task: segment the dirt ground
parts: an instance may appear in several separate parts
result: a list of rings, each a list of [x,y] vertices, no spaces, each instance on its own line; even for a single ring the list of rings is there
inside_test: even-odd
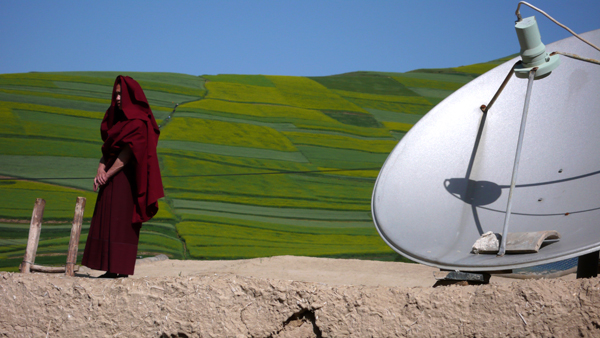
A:
[[[214,273],[225,274],[232,274],[249,277],[320,283],[331,285],[347,285],[421,287],[431,287],[436,281],[433,273],[438,273],[439,269],[419,264],[412,264],[351,259],[336,259],[290,256],[277,256],[275,257],[240,260],[214,261],[194,261],[166,260],[153,262],[147,259],[139,260],[133,278],[175,276],[185,276]],[[514,279],[491,276],[491,284],[509,284],[515,281]],[[105,272],[90,270],[84,267],[80,274],[96,277]],[[559,278],[563,280],[575,280],[575,273]]]
[[[489,285],[433,287],[436,269],[416,264],[284,256],[268,258],[233,261],[187,261],[165,260],[137,264],[135,275],[124,279],[108,280],[92,278],[103,272],[82,268],[76,278],[47,274],[0,273],[0,336],[13,337],[272,337],[429,337],[434,336],[511,337],[600,337],[600,279],[576,280],[573,274],[558,279],[520,280],[492,277]]]

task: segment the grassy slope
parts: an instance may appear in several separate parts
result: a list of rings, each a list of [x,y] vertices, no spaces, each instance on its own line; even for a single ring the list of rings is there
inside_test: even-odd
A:
[[[396,255],[379,237],[372,224],[370,213],[371,192],[378,170],[397,142],[421,116],[449,94],[502,60],[451,69],[421,70],[405,73],[358,72],[324,77],[305,77],[228,75],[195,76],[166,73],[128,73],[142,84],[159,124],[168,116],[175,103],[179,103],[176,114],[162,129],[158,149],[166,196],[161,202],[161,212],[142,229],[139,252],[143,255],[163,253],[175,258],[226,259],[256,257],[287,254],[296,255],[398,259]],[[78,195],[87,197],[84,229],[80,244],[80,255],[83,249],[96,195],[90,188],[100,154],[99,125],[109,97],[116,72],[68,72],[54,73],[0,74],[0,175],[24,180],[0,179],[0,223],[0,268],[12,269],[19,264],[25,248],[28,224],[11,222],[15,220],[28,221],[36,197],[47,199],[44,221],[55,221],[44,225],[36,262],[47,264],[64,263],[75,199]]]

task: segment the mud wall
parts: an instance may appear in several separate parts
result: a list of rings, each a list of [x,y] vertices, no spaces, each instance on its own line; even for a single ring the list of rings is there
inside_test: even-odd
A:
[[[554,280],[518,281],[509,285],[457,286],[435,288],[408,288],[352,286],[334,287],[323,284],[263,279],[225,275],[104,280],[35,274],[27,275],[0,272],[0,335],[10,337],[292,337],[369,337],[476,336],[495,337],[518,336],[553,337],[600,336],[600,279],[569,281]]]

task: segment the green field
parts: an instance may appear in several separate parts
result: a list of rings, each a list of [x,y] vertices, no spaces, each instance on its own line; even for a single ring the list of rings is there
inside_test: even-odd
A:
[[[168,73],[127,73],[141,83],[159,124],[179,104],[169,123],[162,127],[158,150],[166,197],[160,200],[160,212],[142,228],[138,255],[145,256],[163,253],[174,259],[230,259],[286,255],[301,255],[323,257],[348,257],[386,260],[403,259],[385,244],[373,226],[370,210],[371,193],[379,170],[389,153],[408,130],[438,102],[480,74],[505,60],[501,59],[485,63],[448,69],[425,69],[402,73],[358,72],[321,77],[301,77],[227,74],[197,76]],[[87,200],[79,253],[81,258],[96,197],[91,184],[97,167],[101,145],[99,125],[108,104],[116,72],[64,72],[48,73],[0,74],[0,245],[0,270],[16,270],[24,253],[32,210],[36,197],[47,200],[36,264],[64,265],[76,198],[83,195]]]

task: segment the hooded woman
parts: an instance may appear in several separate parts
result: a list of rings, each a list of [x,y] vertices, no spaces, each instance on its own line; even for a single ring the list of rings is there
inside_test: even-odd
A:
[[[102,155],[94,182],[94,190],[100,189],[98,195],[81,264],[93,269],[107,271],[102,277],[107,278],[125,277],[134,273],[140,229],[143,222],[150,220],[158,212],[158,199],[164,196],[156,150],[158,139],[160,132],[141,86],[129,76],[118,76],[114,82],[111,104],[106,112],[101,125],[101,136],[104,143],[102,147]]]

